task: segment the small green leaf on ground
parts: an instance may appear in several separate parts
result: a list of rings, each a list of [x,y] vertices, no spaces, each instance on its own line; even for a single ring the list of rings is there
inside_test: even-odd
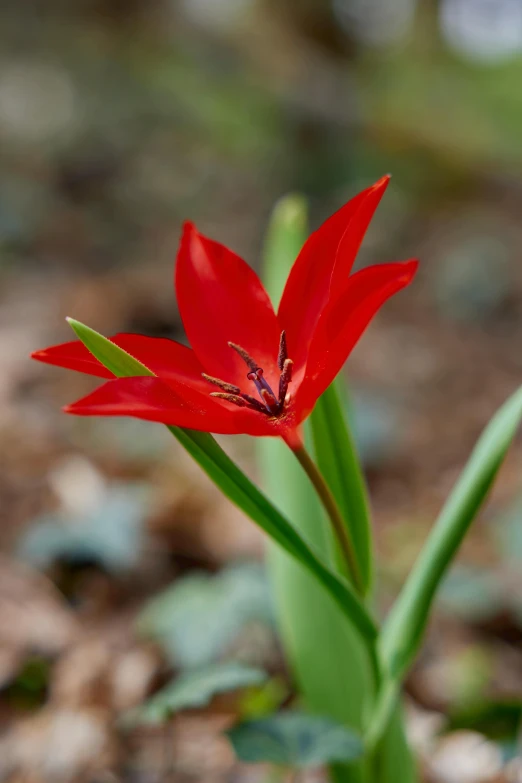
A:
[[[18,544],[18,553],[21,558],[41,569],[46,569],[59,560],[70,562],[81,562],[91,560],[115,574],[136,567],[144,544],[146,519],[150,509],[150,500],[147,487],[139,484],[121,483],[110,486],[101,496],[94,506],[83,513],[69,513],[65,510],[35,518],[31,525]]]
[[[267,762],[283,766],[300,768],[321,766],[329,763],[355,760],[363,754],[363,745],[360,739],[354,732],[342,725],[326,717],[315,716],[289,710],[266,718],[244,722],[226,732],[237,756],[241,761],[249,763]]]
[[[229,662],[188,673],[179,677],[156,694],[143,705],[130,713],[128,722],[147,724],[160,724],[166,721],[174,714],[182,710],[203,707],[210,703],[215,695],[261,684],[267,679],[267,674],[261,670],[233,662]]]
[[[207,666],[217,661],[227,650],[248,623],[254,621],[272,624],[273,620],[271,599],[267,580],[262,565],[247,562],[228,566],[216,575],[196,572],[176,581],[173,585],[149,603],[139,618],[138,627],[140,632],[159,641],[174,664],[186,669]]]

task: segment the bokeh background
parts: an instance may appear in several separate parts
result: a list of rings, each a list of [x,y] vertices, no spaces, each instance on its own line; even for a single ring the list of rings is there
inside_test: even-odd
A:
[[[186,217],[259,267],[265,230],[274,201],[290,191],[306,195],[313,227],[358,191],[388,171],[394,178],[360,253],[359,264],[418,256],[423,261],[416,283],[385,306],[346,365],[352,390],[354,426],[372,494],[383,609],[398,590],[478,433],[497,407],[522,379],[522,4],[518,0],[32,0],[4,0],[0,6],[0,546],[0,781],[263,781],[268,770],[237,765],[221,732],[237,714],[260,714],[292,699],[293,686],[280,649],[262,561],[263,543],[260,533],[217,493],[161,427],[127,420],[74,419],[59,408],[93,388],[92,379],[29,362],[29,351],[71,338],[63,317],[70,314],[102,332],[135,331],[184,339],[170,283],[181,223]],[[520,440],[511,453],[489,504],[472,531],[445,585],[422,655],[407,683],[409,728],[428,780],[440,783],[522,780],[519,737],[522,705],[522,445]],[[204,710],[182,712],[164,728],[128,728],[123,718],[163,684],[192,667],[236,659],[265,668],[270,678],[263,686],[214,700]],[[224,444],[253,476],[256,472],[250,440],[236,437]]]

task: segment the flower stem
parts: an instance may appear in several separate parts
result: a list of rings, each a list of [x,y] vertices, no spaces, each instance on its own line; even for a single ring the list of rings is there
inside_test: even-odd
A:
[[[324,478],[304,446],[292,450],[296,457],[307,474],[316,491],[329,518],[336,538],[338,542],[352,582],[359,593],[363,594],[363,587],[360,572],[350,536],[344,520],[333,495]]]

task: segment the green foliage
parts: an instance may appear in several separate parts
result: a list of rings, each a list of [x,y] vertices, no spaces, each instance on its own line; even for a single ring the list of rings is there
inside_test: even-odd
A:
[[[382,640],[382,652],[386,668],[392,678],[398,679],[402,678],[418,649],[437,587],[451,562],[471,523],[477,514],[489,491],[520,423],[522,416],[522,389],[518,389],[504,404],[493,417],[483,432],[467,464],[448,499],[385,625]]]
[[[123,349],[117,346],[109,340],[85,325],[71,318],[66,318],[67,321],[75,333],[92,355],[96,357],[100,363],[118,377],[150,376],[154,376],[153,372]]]
[[[18,551],[21,558],[27,560],[40,568],[45,568],[62,559],[72,562],[88,560],[93,561],[110,571],[117,572],[131,568],[137,563],[142,550],[144,525],[149,508],[148,494],[144,486],[127,483],[112,486],[101,495],[100,501],[95,507],[73,517],[62,514],[49,514],[35,519],[19,543]]]
[[[268,762],[278,765],[296,768],[314,767],[329,763],[354,760],[363,754],[363,744],[357,735],[342,725],[328,718],[291,711],[280,713],[269,717],[245,722],[229,730],[228,735],[238,758],[242,761],[251,763]]]
[[[165,687],[140,707],[132,711],[128,718],[130,724],[160,724],[165,722],[177,712],[184,710],[203,707],[210,703],[214,696],[262,684],[267,678],[266,673],[261,670],[233,662],[229,662],[187,673],[177,678]]]
[[[448,724],[445,729],[450,732],[465,729],[476,731],[492,740],[515,744],[522,720],[522,700],[506,700],[504,701],[481,701],[450,712]]]
[[[51,676],[51,664],[47,659],[37,656],[32,656],[22,662],[20,670],[15,679],[3,687],[3,700],[17,710],[34,710],[42,706],[45,702]]]
[[[343,515],[354,549],[365,594],[370,590],[372,579],[372,544],[368,502],[365,483],[352,437],[344,414],[340,395],[334,383],[319,399],[311,416],[311,428],[317,463],[331,490]]]
[[[522,388],[519,388],[496,413],[485,428],[452,492],[447,500],[421,553],[388,617],[381,635],[381,651],[385,672],[385,679],[367,736],[368,745],[374,746],[384,730],[397,699],[401,682],[419,648],[435,594],[468,529],[486,498],[520,423],[522,416]]]
[[[211,479],[231,501],[240,508],[274,540],[293,557],[313,573],[318,581],[331,594],[346,616],[355,626],[368,643],[376,637],[377,629],[364,606],[347,582],[339,577],[326,566],[295,528],[269,501],[228,456],[209,433],[187,430],[169,426],[168,428]],[[151,374],[147,368],[109,340],[83,324],[73,321],[72,325],[76,334],[96,358],[120,377],[131,377]]]
[[[519,140],[522,127],[522,114],[517,92],[522,70],[520,58],[496,67],[475,67],[451,55],[431,39],[433,25],[425,25],[424,30],[410,40],[409,45],[388,52],[386,56],[365,58],[359,65],[359,73],[363,113],[382,131],[391,135],[404,134],[404,138],[422,140],[422,146],[444,157],[448,156],[455,166],[484,166],[492,163],[513,173],[522,162]],[[416,176],[422,175],[422,168],[416,166]],[[440,116],[446,117],[445,123],[437,121]]]
[[[269,551],[270,569],[275,591],[280,631],[301,692],[309,709],[362,731],[373,701],[377,684],[371,661],[373,652],[368,645],[363,645],[355,627],[344,622],[340,612],[311,576],[279,549],[272,547]],[[282,443],[265,440],[258,443],[264,482],[270,496],[317,548],[333,568],[335,546],[330,528],[308,479],[294,457]],[[276,305],[290,266],[306,238],[304,203],[293,196],[276,204],[269,230],[265,256],[265,285]],[[398,711],[383,744],[377,773],[369,759],[334,764],[331,774],[335,783],[379,783],[392,775],[403,783],[410,783],[413,779],[412,765],[401,726],[401,717]],[[339,504],[361,511],[364,503],[364,486],[360,473],[348,478],[342,475],[338,457],[325,454],[331,444],[327,438],[340,438],[345,450],[341,458],[345,467],[350,465],[359,471],[347,429],[339,433],[319,432],[324,408],[333,408],[337,403],[330,395],[319,409],[314,433],[322,453],[322,467]],[[366,518],[355,522],[360,528],[361,553],[370,545]],[[344,493],[346,480],[356,489],[355,498],[348,498]],[[305,429],[311,442],[310,422],[306,422]],[[335,474],[330,473],[330,459],[334,462]],[[345,418],[336,411],[337,420]],[[366,570],[370,581],[370,567]]]
[[[277,676],[270,679],[260,687],[246,692],[241,699],[241,715],[245,718],[256,718],[272,714],[277,711],[290,694],[290,689],[288,683],[284,681],[282,677]]]
[[[227,568],[216,575],[193,573],[177,581],[160,595],[150,601],[138,620],[138,628],[140,632],[159,641],[175,664],[184,668],[202,667],[216,661],[233,643],[244,626],[251,621],[272,622],[272,605],[267,582],[262,567],[256,563],[245,563]]]

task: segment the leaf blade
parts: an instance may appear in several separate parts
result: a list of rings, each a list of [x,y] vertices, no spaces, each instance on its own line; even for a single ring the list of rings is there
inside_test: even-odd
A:
[[[209,433],[168,426],[169,430],[198,463],[209,477],[233,503],[243,510],[258,526],[290,554],[315,575],[316,579],[327,589],[345,614],[370,644],[376,637],[377,629],[365,607],[348,584],[333,573],[294,527],[236,465]],[[75,320],[71,326],[87,348],[99,361],[121,377],[131,377],[151,374],[150,370],[129,354],[95,331]]]
[[[369,508],[366,486],[353,438],[341,404],[340,378],[326,390],[318,401],[310,419],[315,453],[318,465],[334,496],[341,511],[352,542],[363,584],[364,594],[368,594],[372,584],[372,537]]]
[[[262,684],[268,677],[265,671],[236,662],[230,661],[189,672],[177,678],[163,688],[142,705],[131,711],[127,718],[128,723],[139,724],[157,725],[166,721],[176,713],[183,710],[200,708],[208,705],[216,695]]]
[[[239,759],[248,763],[269,762],[279,765],[294,768],[318,767],[328,763],[354,761],[362,756],[364,748],[361,741],[357,735],[343,725],[326,717],[309,715],[295,711],[288,711],[260,719],[246,721],[230,729],[227,734]]]
[[[428,614],[436,591],[463,538],[485,499],[490,489],[522,419],[522,386],[498,410],[483,431],[467,463],[443,508],[426,543],[386,621],[382,634],[382,658],[391,677],[400,680],[417,652],[428,618]]]
[[[269,564],[277,600],[280,627],[286,649],[307,704],[315,713],[328,715],[361,730],[375,693],[376,682],[370,661],[372,650],[364,647],[354,627],[344,623],[338,609],[320,589],[309,574],[279,548],[272,545],[269,549]],[[333,537],[318,500],[306,475],[283,444],[265,439],[258,443],[263,477],[271,497],[290,519],[295,520],[300,530],[322,553],[330,564],[334,548]],[[264,281],[274,303],[278,301],[287,274],[307,235],[305,202],[289,195],[274,207],[265,248]],[[401,710],[397,708],[379,748],[379,781],[395,779],[411,783],[416,779],[413,762],[405,740]],[[329,772],[336,783],[378,783],[371,761],[366,758],[347,764],[333,764]],[[306,421],[304,431],[310,434],[310,421]],[[350,676],[353,671],[357,671],[357,677]]]

